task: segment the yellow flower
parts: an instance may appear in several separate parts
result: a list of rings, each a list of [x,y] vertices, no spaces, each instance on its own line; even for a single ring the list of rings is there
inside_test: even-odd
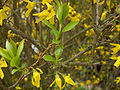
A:
[[[42,0],[42,2],[43,6],[46,2],[50,3],[54,0]]]
[[[5,12],[10,9],[6,6],[4,6],[3,9],[0,9],[0,24],[2,27],[3,20],[7,18],[7,16]]]
[[[115,67],[116,65],[117,69],[120,65],[120,55],[119,57],[118,55],[117,60],[114,64]]]
[[[34,16],[38,16],[40,18],[34,23],[37,23],[44,19],[49,20],[52,25],[54,25],[54,20],[55,12],[53,6],[51,5],[47,2],[46,1],[47,9],[48,10],[45,10],[39,13],[35,14],[32,15]]]
[[[92,84],[91,83],[91,80],[87,80],[86,83],[88,85]]]
[[[22,88],[18,85],[15,87],[16,89],[17,90]]]
[[[56,83],[60,89],[61,90],[62,86],[62,81],[58,74],[56,74],[55,77],[55,79],[50,86],[51,88],[52,86],[55,82],[56,82]]]
[[[101,20],[101,21],[105,19],[106,17],[107,11],[105,11],[102,13]]]
[[[109,57],[110,59],[117,60],[117,59],[116,55],[111,55],[113,56]]]
[[[81,17],[81,14],[80,13],[76,13],[76,10],[75,12],[74,7],[73,9],[70,5],[70,3],[68,3],[69,9],[69,14],[68,15],[71,21],[80,21]]]
[[[28,3],[26,7],[28,9],[25,14],[26,17],[28,17],[30,13],[33,9],[35,5],[35,2],[32,2],[28,0],[23,0]]]
[[[101,63],[103,64],[107,64],[105,63],[107,62],[102,60]]]
[[[120,45],[118,44],[110,43],[110,45],[116,46],[110,50],[114,51],[112,53],[112,54],[116,54],[120,49]]]
[[[98,84],[100,81],[100,79],[98,78],[92,83],[94,84]]]
[[[85,85],[84,82],[82,82],[78,85],[83,86]]]
[[[82,66],[75,66],[75,69],[81,70],[82,68]]]
[[[100,2],[99,1],[101,0],[98,0],[98,3],[100,5],[104,4],[104,0]],[[93,0],[94,5],[97,1],[97,0]]]
[[[72,85],[76,85],[76,83],[70,78],[70,74],[67,75],[69,76],[64,76],[65,82]]]
[[[7,64],[3,57],[2,57],[0,61],[0,78],[3,79],[4,78],[4,74],[1,68],[3,67],[7,67]]]
[[[120,81],[120,77],[117,77],[116,80],[114,80],[116,83],[117,85]]]
[[[38,68],[36,69],[40,71],[39,72],[35,70],[36,71],[33,71],[32,84],[37,87],[39,88],[40,86],[40,81],[41,79],[40,74],[43,74],[42,70]]]
[[[77,15],[73,16],[72,17],[69,13],[69,16],[72,22],[73,21],[80,21],[81,17],[81,14],[79,12]]]

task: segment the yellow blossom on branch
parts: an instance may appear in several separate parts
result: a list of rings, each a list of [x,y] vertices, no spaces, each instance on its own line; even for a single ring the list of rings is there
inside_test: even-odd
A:
[[[76,83],[70,78],[70,74],[66,75],[68,76],[64,76],[64,78],[65,82],[72,85],[76,85]]]
[[[39,13],[35,14],[32,15],[34,16],[38,16],[39,17],[37,21],[34,23],[39,23],[41,20],[46,19],[44,20],[49,20],[52,25],[54,25],[54,20],[55,12],[53,6],[51,5],[47,2],[46,1],[47,9],[48,10],[45,10]]]
[[[56,83],[60,89],[61,90],[62,86],[62,81],[58,74],[56,74],[55,77],[55,79],[50,86],[51,88],[52,86],[55,82],[56,82]]]
[[[32,2],[28,0],[23,0],[28,3],[26,7],[28,9],[25,14],[26,17],[28,17],[30,13],[33,9],[35,5],[35,2]]]
[[[35,86],[39,88],[40,87],[40,80],[41,80],[40,74],[43,74],[42,70],[38,68],[35,71],[33,71],[32,83]],[[37,70],[39,70],[37,71]],[[39,71],[39,72],[38,72]]]
[[[118,44],[110,43],[110,45],[116,46],[110,50],[114,51],[112,53],[112,54],[116,54],[120,49],[120,45]]]
[[[116,80],[114,80],[116,83],[117,85],[120,81],[120,77],[117,77]]]
[[[117,69],[120,65],[120,55],[119,57],[118,55],[117,60],[114,64],[115,67],[116,65]]]
[[[69,14],[68,15],[71,21],[80,21],[81,17],[81,14],[80,13],[76,13],[76,10],[75,12],[74,7],[73,9],[70,5],[70,3],[68,3],[69,9]]]
[[[3,79],[4,78],[4,74],[1,68],[3,67],[7,67],[7,64],[3,57],[2,57],[0,61],[0,78]]]
[[[46,2],[50,3],[54,0],[42,0],[42,2],[43,6]]]
[[[113,56],[109,57],[110,59],[117,60],[117,56],[115,55],[111,55]]]
[[[3,20],[7,18],[6,11],[10,9],[6,6],[4,6],[3,9],[0,9],[0,24],[2,27]]]

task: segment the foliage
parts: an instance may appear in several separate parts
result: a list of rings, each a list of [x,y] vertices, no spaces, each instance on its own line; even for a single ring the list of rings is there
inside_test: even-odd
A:
[[[120,24],[119,26],[120,12],[119,1],[115,0],[2,0],[0,3],[0,58],[1,56],[0,65],[0,89],[13,89],[37,90],[41,89],[42,90],[52,89],[56,90],[58,89],[62,90],[63,89],[67,90],[71,89],[76,90],[85,90],[89,89],[94,90],[100,88],[104,90],[119,89],[120,75],[119,77],[120,55]]]

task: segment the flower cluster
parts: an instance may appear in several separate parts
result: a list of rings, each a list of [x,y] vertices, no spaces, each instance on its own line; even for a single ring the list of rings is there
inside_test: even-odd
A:
[[[7,18],[6,11],[10,9],[6,6],[4,6],[3,9],[0,9],[0,24],[2,27],[3,21],[3,20]]]
[[[51,88],[52,86],[56,81],[56,83],[58,86],[60,90],[64,88],[66,84],[67,83],[74,86],[77,86],[75,82],[70,78],[70,74],[66,75],[68,76],[62,74],[63,77],[65,81],[64,85],[62,87],[62,81],[58,74],[56,74],[55,77],[55,79],[50,86]]]
[[[4,78],[4,74],[2,70],[2,67],[7,67],[7,64],[3,57],[2,57],[0,61],[0,78],[3,79]]]

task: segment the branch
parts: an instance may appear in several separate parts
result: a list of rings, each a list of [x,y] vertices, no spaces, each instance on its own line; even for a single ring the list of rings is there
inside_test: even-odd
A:
[[[32,71],[28,73],[20,76],[20,77],[16,83],[9,87],[8,86],[8,90],[9,90],[17,86],[19,83],[21,81],[25,78],[31,74],[32,74]],[[41,65],[36,68],[40,68],[44,66],[45,64],[46,66],[46,62]]]
[[[42,49],[36,42],[36,41],[31,38],[27,36],[23,33],[21,31],[17,30],[9,25],[8,24],[4,24],[4,26],[11,30],[15,33],[23,37],[24,38],[25,38],[31,42],[33,44],[40,50],[42,50]]]
[[[76,34],[66,41],[65,41],[64,45],[68,44],[69,42],[78,36],[82,33],[92,28],[93,28],[93,26],[89,26],[91,27],[86,28],[81,31],[80,31]]]

